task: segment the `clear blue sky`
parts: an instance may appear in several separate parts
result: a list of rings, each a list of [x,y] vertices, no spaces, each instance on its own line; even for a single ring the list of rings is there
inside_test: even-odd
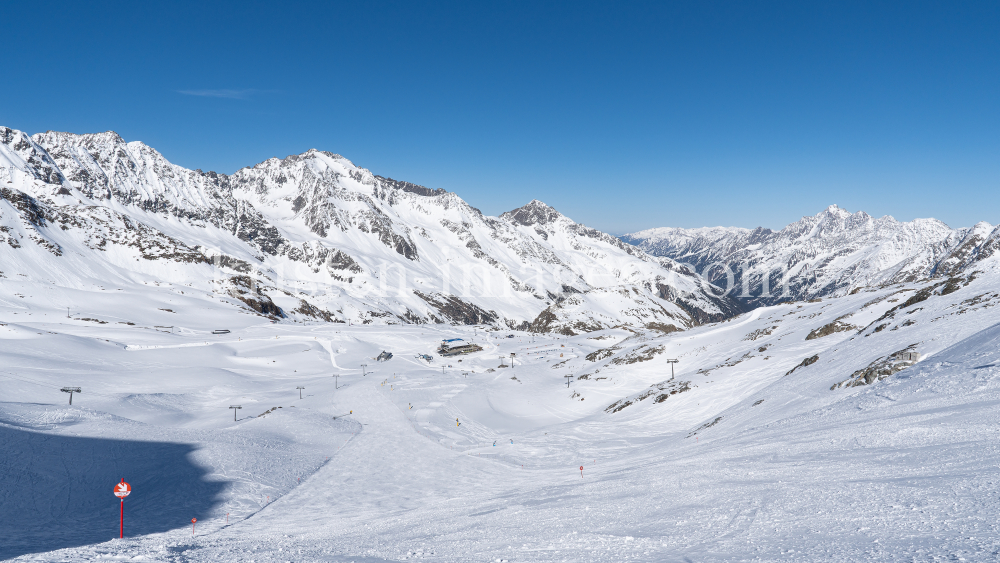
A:
[[[831,205],[904,219],[934,216],[956,227],[982,220],[1000,224],[1000,2],[580,2],[274,2],[0,2],[5,47],[0,82],[0,123],[32,133],[51,129],[82,133],[115,129],[127,140],[142,140],[179,165],[228,173],[263,160],[316,148],[340,153],[377,174],[453,191],[490,215],[539,199],[581,222],[616,234],[656,226],[734,225],[779,227]]]

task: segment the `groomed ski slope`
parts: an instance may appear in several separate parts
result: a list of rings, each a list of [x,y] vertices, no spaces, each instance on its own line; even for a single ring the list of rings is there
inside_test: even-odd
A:
[[[888,328],[874,333],[870,325],[923,286],[896,286],[836,299],[767,307],[724,323],[668,334],[619,330],[560,337],[436,325],[394,327],[272,323],[189,295],[173,295],[173,313],[160,312],[157,300],[96,301],[85,322],[27,296],[5,296],[0,315],[0,426],[5,450],[0,457],[0,557],[28,561],[560,561],[981,561],[998,559],[998,426],[1000,347],[996,286],[980,279],[947,296],[935,296],[899,313]],[[922,361],[871,386],[829,390],[859,368],[916,342]],[[668,358],[678,357],[676,382],[690,387],[657,403],[654,395],[609,414],[606,407],[669,379]],[[473,356],[441,358],[434,349],[444,338],[462,338],[485,347]],[[126,540],[117,540],[119,506],[111,488],[122,476],[134,486],[126,506]],[[858,328],[806,341],[808,332],[840,318]],[[70,407],[60,386],[82,386]],[[386,363],[373,360],[384,349],[395,355]],[[818,361],[785,374],[812,354]],[[153,329],[172,314],[174,328]]]

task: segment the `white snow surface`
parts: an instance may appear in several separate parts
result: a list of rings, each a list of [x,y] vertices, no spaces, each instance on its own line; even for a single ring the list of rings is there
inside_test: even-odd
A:
[[[765,307],[727,321],[668,334],[639,328],[606,329],[570,337],[447,325],[345,325],[315,322],[273,323],[180,285],[120,278],[101,287],[65,288],[5,270],[0,298],[0,431],[4,446],[0,461],[0,558],[21,561],[630,561],[985,561],[997,558],[1000,467],[996,414],[1000,399],[1000,280],[986,269],[948,290],[943,280],[892,285],[835,298]],[[859,371],[903,349],[921,353],[920,362],[870,385],[830,389]],[[434,349],[445,338],[462,338],[485,348],[469,356],[441,358]],[[125,540],[119,540],[114,484],[124,477],[134,487],[125,507]],[[837,320],[854,328],[807,340],[808,334]],[[70,407],[62,386],[81,386]],[[384,349],[395,354],[387,363],[373,359]],[[669,382],[671,358],[678,358],[676,378]]]

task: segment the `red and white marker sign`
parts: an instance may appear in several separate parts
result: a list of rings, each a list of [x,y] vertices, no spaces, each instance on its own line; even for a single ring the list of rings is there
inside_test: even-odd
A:
[[[129,484],[124,481],[123,477],[120,483],[115,485],[114,495],[120,499],[120,538],[124,538],[124,498],[130,494],[131,488]]]
[[[121,483],[115,485],[114,491],[114,495],[119,498],[123,499],[129,495],[131,491],[130,485],[122,480]]]

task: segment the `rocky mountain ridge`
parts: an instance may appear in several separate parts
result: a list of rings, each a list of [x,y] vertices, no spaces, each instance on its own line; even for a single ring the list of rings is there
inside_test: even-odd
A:
[[[657,256],[665,257],[687,265],[715,284],[726,288],[748,308],[776,303],[847,294],[856,289],[940,277],[955,276],[970,272],[1000,248],[1000,229],[985,222],[963,229],[953,229],[935,218],[901,222],[890,216],[875,218],[863,212],[852,213],[832,205],[816,215],[804,217],[780,230],[714,227],[695,229],[656,228],[621,236],[623,240]]]
[[[740,306],[690,270],[667,258],[655,257],[605,233],[580,225],[538,200],[494,218],[485,215],[453,193],[378,176],[339,155],[314,149],[281,159],[272,158],[229,175],[181,168],[142,142],[127,142],[114,132],[80,135],[53,131],[32,135],[0,126],[0,269],[8,279],[13,275],[57,286],[102,287],[153,282],[209,290],[209,295],[278,320],[374,323],[437,323],[482,324],[569,333],[621,325],[643,325],[681,329],[728,316]]]

